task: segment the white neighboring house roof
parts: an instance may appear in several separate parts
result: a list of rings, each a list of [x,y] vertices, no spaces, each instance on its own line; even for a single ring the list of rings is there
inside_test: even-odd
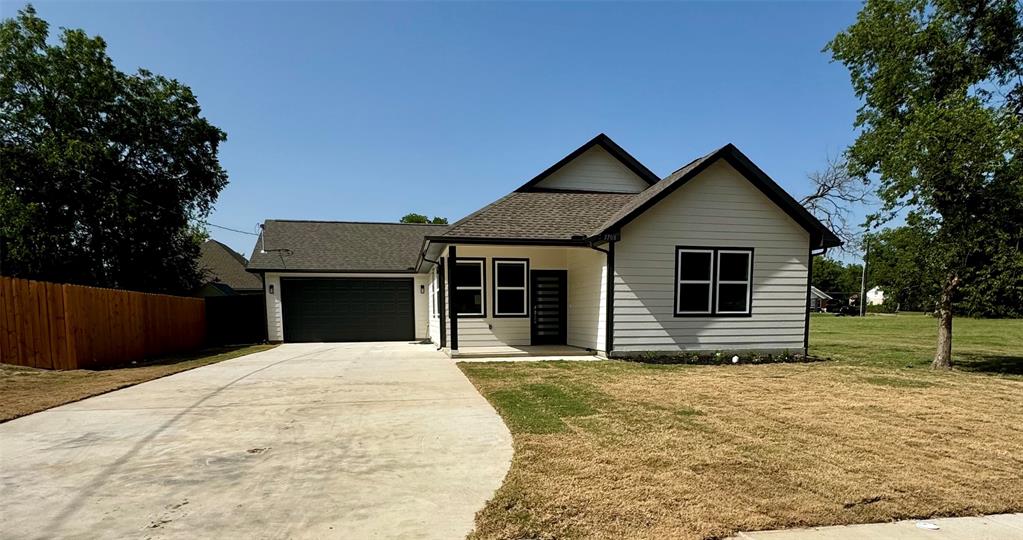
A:
[[[828,300],[834,299],[832,297],[824,292],[813,286],[811,286],[810,289],[811,295],[819,299]]]

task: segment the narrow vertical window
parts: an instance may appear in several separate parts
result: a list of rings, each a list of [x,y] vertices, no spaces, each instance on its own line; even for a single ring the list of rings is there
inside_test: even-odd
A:
[[[677,248],[676,273],[677,278],[676,289],[676,314],[686,315],[691,314],[710,314],[712,301],[713,250]]]
[[[458,317],[481,317],[485,315],[484,290],[484,259],[470,259],[458,258],[456,263],[452,268],[451,280],[454,291],[454,301],[457,307]]]
[[[493,295],[493,313],[495,317],[528,317],[527,285],[528,281],[528,260],[508,259],[494,259],[493,264],[494,268],[493,273],[494,288]]]
[[[751,271],[752,253],[747,250],[732,250],[722,249],[717,251],[717,271],[716,312],[722,314],[750,314]]]

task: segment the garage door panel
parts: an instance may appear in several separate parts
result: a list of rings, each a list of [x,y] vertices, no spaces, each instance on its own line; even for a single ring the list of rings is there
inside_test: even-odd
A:
[[[282,279],[281,286],[285,341],[409,341],[414,339],[413,279],[353,278],[298,278],[294,279]]]

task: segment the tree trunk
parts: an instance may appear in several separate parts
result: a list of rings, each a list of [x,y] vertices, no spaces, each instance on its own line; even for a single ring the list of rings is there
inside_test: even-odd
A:
[[[953,295],[959,281],[958,276],[950,275],[943,285],[938,307],[938,325],[937,350],[932,363],[932,369],[952,369],[952,347]]]

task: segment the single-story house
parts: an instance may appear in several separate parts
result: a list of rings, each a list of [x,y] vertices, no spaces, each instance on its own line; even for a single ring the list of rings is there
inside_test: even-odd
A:
[[[841,241],[731,143],[690,162],[662,179],[602,133],[507,195],[450,225],[267,220],[247,269],[264,277],[268,331],[270,341],[429,340],[453,356],[512,348],[528,352],[530,347],[558,345],[614,357],[647,353],[689,351],[800,351],[806,349],[812,258]]]
[[[263,285],[259,276],[246,271],[247,261],[243,256],[226,245],[213,239],[208,239],[200,247],[200,257],[198,261],[198,266],[204,277],[203,285],[194,292],[195,296],[203,297],[243,295],[250,294],[263,294]]]
[[[831,296],[817,288],[811,285],[810,290],[810,307],[811,311],[826,311],[829,301],[834,300]]]
[[[885,294],[883,289],[879,286],[875,286],[866,292],[866,297],[867,305],[883,305],[885,298]]]

